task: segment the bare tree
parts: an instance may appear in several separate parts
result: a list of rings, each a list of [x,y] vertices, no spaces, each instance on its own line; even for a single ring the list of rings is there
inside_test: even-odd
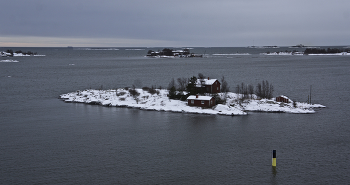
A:
[[[171,88],[176,86],[174,78],[173,77],[171,81],[170,81],[167,89],[170,90]]]
[[[272,84],[268,84],[270,83],[266,80],[265,81],[263,80],[261,85],[259,82],[256,88],[256,95],[260,97],[260,98],[264,98],[271,99],[273,97],[273,93],[274,89]]]
[[[258,83],[256,89],[256,94],[258,97],[262,97],[262,87],[260,83]]]
[[[236,93],[239,94],[240,94],[240,86],[238,84],[236,87]]]
[[[248,94],[248,90],[247,85],[246,85],[242,82],[241,84],[240,91],[243,96],[242,98],[245,99],[249,97]]]
[[[262,81],[263,95],[266,99],[268,97],[269,89],[269,84],[267,80],[263,81]]]
[[[229,87],[227,81],[226,81],[224,76],[222,76],[221,81],[221,92],[226,92],[224,93],[229,92]]]
[[[250,94],[250,99],[254,98],[253,97],[254,91],[254,86],[252,85],[248,85],[248,89],[247,89],[249,96]]]
[[[198,73],[198,79],[204,79],[205,77],[202,73]]]
[[[186,87],[188,83],[188,79],[183,77],[184,78],[179,78],[177,79],[178,85],[178,90],[181,91],[185,91],[186,89]]]
[[[273,94],[274,88],[272,85],[273,84],[270,84],[268,96],[267,98],[269,99],[273,98]]]

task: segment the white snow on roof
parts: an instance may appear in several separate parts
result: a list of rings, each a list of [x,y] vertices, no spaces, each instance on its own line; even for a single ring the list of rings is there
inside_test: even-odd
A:
[[[188,97],[187,100],[210,100],[213,98],[209,96],[198,96],[198,99],[196,96],[192,95]]]
[[[281,95],[277,97],[281,97],[288,100],[292,102],[293,101],[286,96],[282,95]]]
[[[200,85],[212,85],[218,80],[216,79],[208,79],[210,80],[206,79],[197,79],[197,83],[196,81],[197,86]]]

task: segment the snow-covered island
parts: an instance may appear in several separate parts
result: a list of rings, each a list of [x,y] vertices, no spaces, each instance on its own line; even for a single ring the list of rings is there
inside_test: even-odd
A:
[[[304,55],[304,52],[290,51],[286,51],[284,52],[272,52],[260,53],[260,55]]]
[[[9,63],[15,63],[20,61],[14,60],[0,60],[0,62]]]
[[[314,55],[327,56],[331,56],[336,55],[334,56],[345,55],[350,56],[350,50],[347,48],[343,49],[337,48],[330,48],[324,49],[313,47],[306,47],[305,51],[298,51],[294,50],[292,51],[288,51],[272,52],[260,53],[260,55]],[[305,48],[302,46],[298,47],[301,48]]]
[[[46,56],[44,55],[39,55],[35,52],[27,51],[29,52],[23,52],[20,50],[13,52],[14,51],[7,49],[9,50],[4,51],[0,51],[0,56],[3,57],[11,57],[26,56]]]
[[[179,57],[182,58],[187,57],[185,58],[199,57],[203,57],[203,55],[199,54],[190,53],[190,50],[188,48],[181,50],[174,50],[167,48],[165,48],[161,51],[157,51],[149,50],[146,56],[146,57],[159,58],[175,58]]]
[[[164,111],[184,113],[212,114],[233,116],[234,115],[247,115],[248,111],[265,112],[296,113],[315,113],[314,108],[324,108],[325,106],[318,104],[310,104],[299,102],[295,102],[285,96],[281,96],[287,103],[276,101],[276,98],[268,99],[259,99],[254,95],[253,99],[240,100],[243,95],[230,92],[224,93],[218,93],[219,98],[226,99],[225,103],[216,105],[210,108],[205,108],[193,106],[188,106],[188,102],[184,101],[169,99],[169,91],[164,89],[155,89],[151,94],[149,90],[137,89],[131,89],[118,88],[120,89],[100,90],[89,89],[60,95],[59,98],[66,102],[70,102],[92,104],[106,106],[126,107],[137,108],[143,110],[147,110]]]

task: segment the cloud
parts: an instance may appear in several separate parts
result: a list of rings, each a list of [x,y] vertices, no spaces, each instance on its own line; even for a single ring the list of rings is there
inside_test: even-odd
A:
[[[9,47],[9,46],[14,47],[65,47],[69,46],[82,47],[133,47],[137,46],[144,47],[169,46],[180,46],[180,44],[176,42],[163,40],[134,39],[114,38],[80,38],[74,37],[70,38],[64,37],[60,38],[56,37],[48,37],[26,36],[20,36],[18,37],[0,37],[0,46]]]
[[[2,36],[1,45],[5,44],[22,43],[17,38],[22,38],[23,44],[46,45],[42,41],[62,39],[74,45],[102,44],[108,45],[123,46],[120,44],[135,44],[135,46],[160,44],[170,46],[170,44],[192,46],[242,46],[251,45],[253,40],[262,45],[293,45],[309,41],[322,46],[331,44],[342,45],[350,44],[350,33],[341,30],[350,30],[350,17],[348,11],[350,0],[336,0],[332,1],[318,0],[303,1],[299,0],[291,1],[269,0],[263,1],[253,0],[249,1],[243,0],[220,0],[216,1],[200,0],[159,1],[155,0],[146,1],[142,0],[119,1],[105,0],[101,1],[85,0],[70,0],[52,1],[36,0],[30,1],[20,0],[2,2],[2,7],[6,7],[0,13],[0,17],[9,17],[2,20],[0,31]],[[14,42],[3,41],[4,37]],[[57,41],[48,43],[57,44],[61,44]]]

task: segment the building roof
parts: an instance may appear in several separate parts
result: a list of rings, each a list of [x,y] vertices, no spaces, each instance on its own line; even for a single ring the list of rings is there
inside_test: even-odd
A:
[[[212,85],[218,80],[216,79],[208,79],[210,80],[206,79],[197,79],[196,86],[199,87],[202,85]]]
[[[210,100],[214,97],[208,96],[198,96],[198,98],[195,97],[197,96],[192,95],[188,97],[187,100]]]

